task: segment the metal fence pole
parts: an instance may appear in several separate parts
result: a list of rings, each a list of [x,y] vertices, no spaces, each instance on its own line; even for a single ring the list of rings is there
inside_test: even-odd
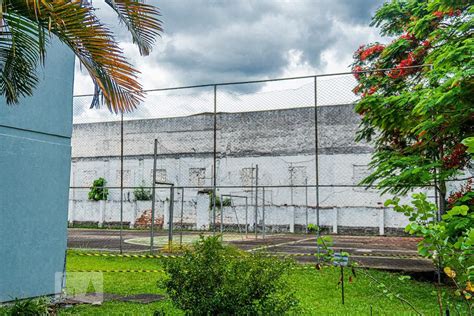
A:
[[[220,209],[220,228],[221,240],[223,240],[223,234],[224,230],[223,223],[224,216],[223,215],[223,204],[222,195],[220,195],[219,203]]]
[[[174,204],[174,185],[171,185],[170,190],[170,197],[169,214],[168,241],[169,250],[172,251],[173,232],[173,228]]]
[[[318,240],[320,236],[320,217],[319,194],[319,152],[318,129],[318,106],[317,97],[318,93],[317,92],[317,76],[314,76],[314,116],[315,138],[315,172],[316,196],[315,194],[316,202],[316,215],[317,235]],[[318,262],[320,257],[320,246],[317,242],[317,246]]]
[[[123,166],[124,162],[124,138],[123,117],[123,111],[121,114],[120,135],[121,135],[120,152],[120,197],[121,195],[120,202],[120,253],[124,252],[123,251],[123,244],[122,246],[123,240],[123,187],[123,178],[124,170]]]
[[[294,206],[294,193],[293,189],[294,181],[293,183],[294,170],[295,170],[292,163],[290,163],[290,169],[289,167],[290,173],[290,205],[293,206]]]
[[[258,239],[258,163],[255,168],[255,176],[256,174],[255,183],[255,239]]]
[[[212,175],[212,188],[210,204],[210,208],[212,208],[212,225],[211,230],[212,228],[213,235],[215,235],[215,231],[216,215],[216,210],[215,212],[216,206],[215,196],[216,192],[216,188],[214,184],[214,175]],[[214,174],[214,166],[212,171],[212,174]]]
[[[249,198],[245,197],[245,230],[246,240],[248,237],[248,199]]]
[[[217,85],[214,85],[214,105],[213,116],[214,120],[213,133],[213,233],[215,236],[216,216],[216,197],[217,195],[216,188],[217,182],[216,184],[217,176],[217,163],[216,165],[217,159]]]
[[[308,224],[309,226],[308,217],[308,181],[306,177],[305,180],[305,221],[306,225],[305,229],[305,233],[308,234]]]
[[[150,234],[150,253],[153,253],[154,239],[154,232],[155,212],[155,208],[156,192],[155,188],[156,182],[156,175],[157,153],[158,141],[156,138],[154,141],[154,145],[153,166],[153,174],[152,195],[152,206],[151,213]]]
[[[262,187],[262,224],[263,228],[262,235],[262,239],[266,239],[265,238],[266,229],[265,224],[266,226],[265,221],[265,187]]]
[[[184,194],[185,190],[183,186],[181,189],[181,204],[180,227],[180,246],[182,245],[183,229],[183,225],[184,207]]]

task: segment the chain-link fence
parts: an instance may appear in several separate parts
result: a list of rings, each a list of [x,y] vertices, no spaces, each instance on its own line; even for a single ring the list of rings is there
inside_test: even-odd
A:
[[[317,226],[327,232],[340,234],[389,235],[402,234],[408,219],[382,204],[389,196],[381,196],[378,190],[357,185],[371,172],[368,166],[373,148],[368,144],[354,142],[360,119],[353,109],[357,98],[352,91],[358,83],[351,73],[248,82],[214,84],[198,86],[150,90],[143,104],[136,111],[115,116],[106,109],[89,109],[91,96],[75,96],[69,219],[70,229],[69,247],[130,251],[143,251],[185,244],[195,239],[199,233],[222,233],[226,240],[245,240],[251,238],[264,238],[272,234],[293,233],[307,233]],[[104,178],[107,194],[91,199],[90,194],[93,181]],[[426,190],[429,196],[434,197],[432,190]]]

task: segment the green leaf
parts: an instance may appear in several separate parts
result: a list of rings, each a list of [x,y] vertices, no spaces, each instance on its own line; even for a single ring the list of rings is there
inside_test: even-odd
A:
[[[469,137],[464,139],[463,138],[462,144],[468,147],[467,150],[468,153],[473,154],[474,154],[474,137]]]

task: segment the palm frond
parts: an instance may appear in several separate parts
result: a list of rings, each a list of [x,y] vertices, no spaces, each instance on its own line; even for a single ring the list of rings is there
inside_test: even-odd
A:
[[[40,61],[44,58],[45,52],[44,48],[47,40],[45,36],[44,31],[37,23],[10,12],[2,12],[2,23],[0,27],[0,67],[1,71],[0,80],[0,94],[5,97],[7,104],[11,104],[18,103],[20,97],[31,96],[38,81],[36,69]]]
[[[148,55],[150,52],[155,42],[156,37],[159,36],[161,31],[162,31],[161,22],[158,18],[160,14],[159,10],[155,7],[142,2],[143,1],[131,0],[104,0],[117,14],[120,22],[124,23],[131,35],[132,35],[133,43],[137,44],[141,55]]]
[[[30,71],[36,60],[32,52],[35,48],[40,59],[44,57],[45,37],[42,31],[47,30],[56,36],[73,50],[82,65],[89,73],[96,87],[96,95],[91,106],[99,106],[102,100],[110,110],[116,112],[132,110],[140,103],[144,95],[142,87],[137,80],[138,71],[127,61],[109,29],[99,21],[95,14],[95,10],[90,2],[85,0],[59,0],[55,1],[41,0],[2,0],[2,9],[3,15],[7,14],[24,18],[25,23],[15,26],[18,31],[30,34],[37,33],[27,45],[32,49],[25,52],[25,58],[29,58],[29,62],[23,71]],[[114,3],[130,30],[134,30],[133,37],[143,53],[149,52],[156,36],[161,29],[157,15],[158,11],[151,6],[143,4],[140,0],[115,0]],[[9,38],[3,29],[0,38]],[[0,69],[3,77],[6,73],[7,68]],[[25,81],[25,88],[30,82],[34,86],[33,81]],[[14,93],[15,89],[9,89]]]

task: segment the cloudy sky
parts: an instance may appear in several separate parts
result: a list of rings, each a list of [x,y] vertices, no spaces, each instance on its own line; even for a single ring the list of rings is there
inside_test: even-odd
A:
[[[369,27],[370,17],[381,4],[383,0],[209,0],[149,0],[148,3],[156,4],[161,10],[164,31],[152,54],[146,57],[141,57],[124,30],[117,24],[117,20],[113,13],[97,1],[93,2],[98,8],[98,15],[115,31],[128,58],[141,72],[140,79],[146,89],[198,84],[271,78],[347,71],[354,51],[360,44],[380,40],[377,29]],[[92,93],[92,85],[85,72],[76,67],[75,94]]]

